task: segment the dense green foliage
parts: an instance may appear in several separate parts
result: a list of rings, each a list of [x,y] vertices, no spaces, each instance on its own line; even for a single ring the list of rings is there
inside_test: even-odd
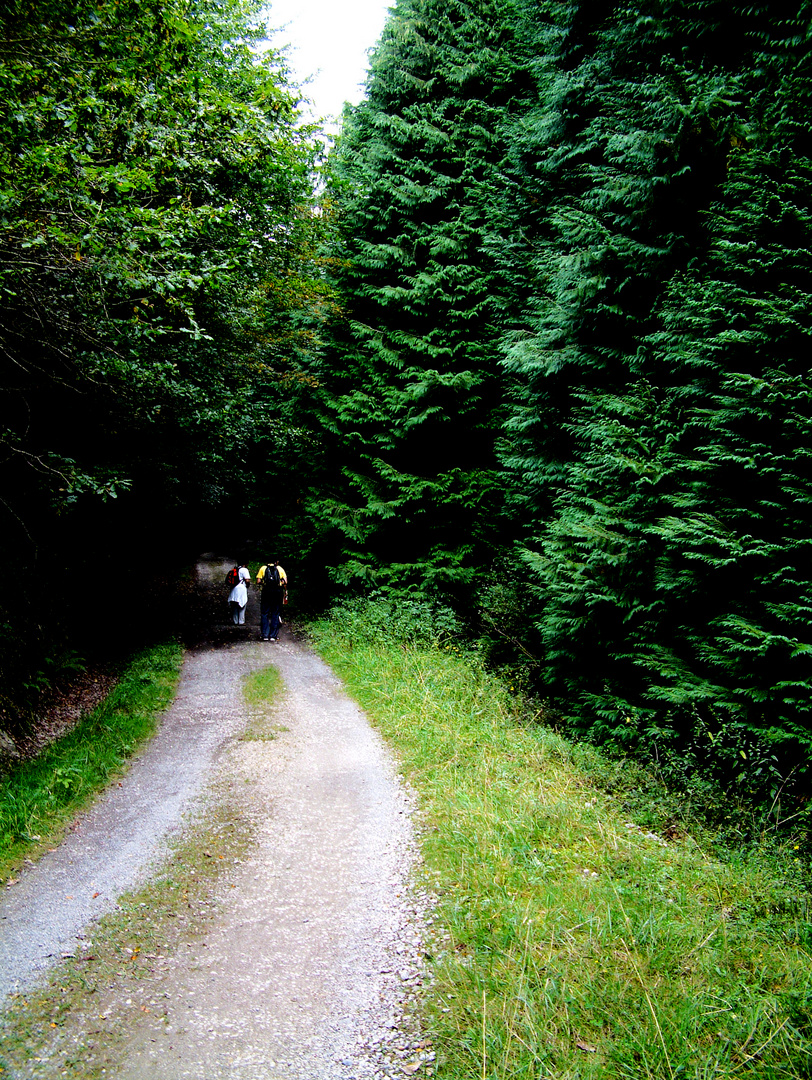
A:
[[[335,484],[327,518],[344,533],[336,563],[340,579],[357,574],[434,593],[449,581],[472,584],[495,655],[520,657],[553,710],[594,737],[661,755],[691,753],[694,763],[738,776],[770,800],[789,772],[804,774],[812,739],[809,701],[812,594],[809,530],[812,478],[809,454],[812,206],[810,118],[811,5],[649,0],[639,4],[533,2],[445,5],[442,19],[429,3],[397,3],[369,76],[369,102],[349,116],[333,174],[339,236],[335,267],[345,314],[325,363],[327,414],[346,482]]]
[[[65,601],[53,579],[70,577],[80,595],[99,565],[133,567],[157,520],[168,550],[211,528],[213,507],[242,536],[274,541],[286,566],[315,595],[372,588],[448,602],[483,636],[492,659],[516,665],[560,721],[616,745],[736,778],[769,801],[808,781],[812,639],[810,384],[807,356],[812,328],[812,138],[809,133],[812,3],[646,0],[635,5],[581,0],[397,0],[371,62],[367,101],[346,111],[318,215],[311,206],[318,151],[297,123],[296,100],[277,56],[259,52],[251,3],[186,0],[14,3],[1,17],[0,76],[8,107],[0,124],[0,328],[4,395],[0,476],[3,552],[30,584],[2,591],[2,668],[34,686],[43,678],[33,639],[60,640],[53,614]],[[81,625],[65,643],[81,650]],[[25,616],[33,601],[44,629]]]
[[[515,167],[517,198],[534,198],[545,207],[527,256],[533,314],[508,343],[507,364],[518,391],[506,461],[525,486],[520,510],[533,523],[524,555],[533,572],[544,684],[594,731],[612,737],[664,741],[700,723],[746,744],[750,735],[809,746],[810,602],[808,521],[811,474],[803,434],[811,421],[807,349],[811,324],[809,137],[799,118],[809,114],[810,10],[783,21],[774,6],[657,4],[618,8],[608,20],[571,4],[552,63],[541,75],[539,105],[517,127],[516,164],[532,155],[544,163],[531,173]],[[559,125],[550,124],[550,103],[560,108]]]
[[[308,335],[297,313],[314,309],[322,286],[314,281],[312,191],[316,144],[298,124],[295,95],[276,54],[255,49],[263,34],[251,2],[196,0],[74,2],[11,0],[0,17],[0,84],[5,107],[0,125],[0,329],[2,389],[0,488],[4,564],[17,570],[0,597],[4,683],[22,665],[36,681],[42,650],[53,656],[59,636],[53,621],[65,609],[72,615],[71,639],[82,639],[88,596],[116,586],[129,594],[123,636],[129,631],[138,590],[127,570],[142,572],[144,558],[165,570],[185,551],[189,536],[211,527],[212,508],[227,516],[244,502],[251,447],[264,447],[260,485],[267,472],[268,445],[288,447],[297,435],[291,405],[307,381],[296,375]],[[45,629],[30,628],[32,605]]]
[[[511,100],[516,67],[511,57],[511,3],[501,0],[473,3],[405,0],[395,7],[371,63],[368,99],[345,115],[343,135],[332,162],[330,196],[337,234],[330,256],[342,310],[319,370],[327,426],[336,447],[336,479],[315,510],[318,522],[339,537],[334,572],[338,580],[400,585],[423,579],[439,591],[461,595],[498,533],[502,499],[494,452],[501,397],[495,343],[501,313],[491,287],[494,269],[483,256],[483,238],[496,188],[496,167],[504,152],[499,120]]]

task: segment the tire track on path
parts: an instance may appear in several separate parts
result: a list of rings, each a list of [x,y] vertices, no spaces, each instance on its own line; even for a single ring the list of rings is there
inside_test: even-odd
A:
[[[416,984],[422,917],[407,884],[416,858],[409,797],[399,780],[388,750],[328,667],[305,646],[287,636],[277,645],[244,640],[227,647],[191,650],[185,660],[177,699],[164,717],[159,733],[133,763],[120,785],[107,790],[60,847],[30,869],[0,900],[0,987],[4,994],[33,987],[122,894],[139,886],[158,867],[165,843],[224,781],[257,828],[248,855],[230,870],[199,948],[181,950],[143,986],[143,1001],[159,995],[166,1004],[158,1013],[133,1003],[133,1025],[122,1034],[119,1058],[106,1073],[126,1080],[344,1080],[390,1074],[381,1049],[391,1048],[408,1074],[413,1056],[401,1033],[405,983]],[[240,692],[243,677],[272,663],[281,672],[286,692],[274,706],[274,741],[240,740],[248,719]],[[24,1076],[65,1075],[63,1047]],[[201,568],[216,581],[218,563]]]

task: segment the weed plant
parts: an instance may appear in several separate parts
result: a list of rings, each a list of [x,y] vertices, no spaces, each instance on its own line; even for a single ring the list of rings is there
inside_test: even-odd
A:
[[[313,627],[315,643],[396,750],[405,773],[418,792],[424,817],[423,844],[426,872],[437,895],[437,931],[428,947],[434,978],[425,1017],[436,1047],[438,1076],[447,1080],[592,1080],[732,1080],[736,1078],[807,1078],[812,1076],[812,966],[808,898],[791,843],[779,871],[773,853],[760,849],[726,862],[682,829],[665,836],[636,821],[600,782],[607,769],[596,750],[572,745],[550,730],[529,723],[522,699],[444,632],[422,623],[419,634],[393,635],[376,601],[368,620],[362,607],[349,608]]]
[[[106,699],[63,737],[49,746],[36,759],[18,764],[0,780],[0,876],[5,877],[26,857],[51,844],[61,829],[109,780],[155,729],[158,715],[171,703],[177,684],[183,648],[173,641],[144,650],[131,661]]]

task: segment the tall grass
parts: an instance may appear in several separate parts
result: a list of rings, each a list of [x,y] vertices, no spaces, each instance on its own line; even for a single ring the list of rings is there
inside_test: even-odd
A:
[[[597,784],[588,755],[546,730],[525,723],[519,698],[449,640],[432,642],[426,632],[412,640],[387,637],[375,612],[372,621],[355,611],[314,627],[315,643],[399,754],[403,769],[419,794],[426,821],[423,837],[426,871],[438,894],[438,933],[430,948],[435,978],[427,1004],[427,1021],[437,1049],[437,1074],[449,1080],[516,1080],[593,1078],[726,1080],[734,1077],[799,1078],[812,1076],[812,936],[800,865],[786,860],[780,873],[766,853],[732,863],[711,856],[690,836],[668,841],[627,818],[620,804]]]
[[[168,642],[141,652],[132,660],[107,698],[62,738],[51,744],[38,758],[17,765],[0,780],[0,876],[5,877],[22,859],[50,841],[71,818],[125,763],[133,753],[156,728],[158,715],[171,703],[177,684],[183,648],[176,642]]]

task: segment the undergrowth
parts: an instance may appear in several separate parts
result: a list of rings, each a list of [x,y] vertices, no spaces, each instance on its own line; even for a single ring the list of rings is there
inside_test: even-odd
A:
[[[37,758],[14,766],[0,781],[0,878],[6,878],[24,859],[51,845],[60,832],[75,815],[109,780],[155,729],[158,715],[171,703],[177,685],[182,649],[179,643],[170,641],[143,651],[134,657],[107,698],[64,736],[47,747]]]
[[[530,720],[525,702],[444,629],[424,620],[417,633],[394,635],[377,601],[369,618],[363,607],[349,608],[312,628],[316,645],[394,747],[424,812],[423,844],[426,872],[438,896],[438,933],[430,947],[434,979],[425,1017],[438,1052],[438,1076],[451,1080],[529,1080],[548,1076],[559,1080],[807,1078],[812,1074],[812,975],[808,893],[793,838],[719,856],[705,831],[698,839],[684,822],[662,828],[663,818],[638,805],[633,816],[622,784],[607,782],[619,769],[592,748],[572,744]]]

